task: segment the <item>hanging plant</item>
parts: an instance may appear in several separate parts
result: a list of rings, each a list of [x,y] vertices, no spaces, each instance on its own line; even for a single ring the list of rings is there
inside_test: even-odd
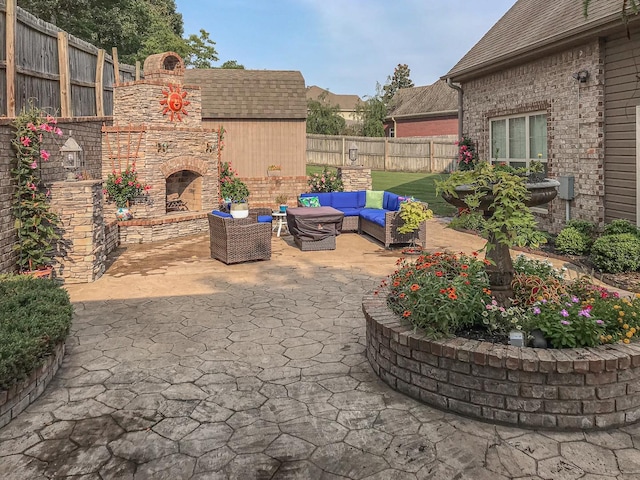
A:
[[[62,131],[56,125],[56,119],[31,104],[28,110],[24,109],[12,124],[15,129],[15,135],[11,142],[17,158],[16,166],[11,171],[16,184],[12,207],[18,241],[14,248],[18,255],[17,264],[21,272],[40,269],[49,266],[52,260],[51,254],[54,243],[60,238],[56,230],[60,218],[52,211],[49,197],[51,192],[41,183],[41,162],[48,161],[50,154],[42,147],[43,135],[48,134],[62,136]]]

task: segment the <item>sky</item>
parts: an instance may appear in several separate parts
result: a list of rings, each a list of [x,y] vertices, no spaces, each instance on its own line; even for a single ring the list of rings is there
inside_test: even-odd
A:
[[[408,64],[411,73],[410,77],[416,86],[430,85],[446,74],[516,1],[514,0],[188,0],[176,0],[177,11],[183,15],[185,36],[206,30],[214,42],[220,61],[213,66],[220,66],[224,61],[235,60],[249,69],[270,70],[296,70],[301,72],[307,86],[316,85],[337,94],[355,94],[363,98],[376,94],[376,84],[385,85],[398,64]]]

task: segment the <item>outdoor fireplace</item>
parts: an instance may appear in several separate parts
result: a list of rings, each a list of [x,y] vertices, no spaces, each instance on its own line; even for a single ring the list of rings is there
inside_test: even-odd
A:
[[[166,180],[166,212],[185,211],[198,211],[202,209],[201,203],[202,185],[202,177],[196,173],[187,170],[183,170],[170,175]]]
[[[103,126],[103,179],[113,170],[122,170],[134,164],[140,180],[151,187],[148,193],[148,201],[135,204],[133,210],[134,220],[145,220],[144,226],[165,222],[167,214],[171,216],[173,221],[180,221],[180,213],[189,213],[192,219],[196,217],[206,224],[206,211],[210,211],[216,205],[218,194],[217,135],[215,131],[202,127],[201,114],[202,106],[201,91],[198,86],[184,85],[184,65],[182,59],[172,51],[148,57],[144,64],[145,79],[116,85],[114,89],[114,103],[113,126]]]

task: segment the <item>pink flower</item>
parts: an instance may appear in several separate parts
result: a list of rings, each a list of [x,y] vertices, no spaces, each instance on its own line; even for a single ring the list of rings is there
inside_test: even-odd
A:
[[[37,162],[35,160],[30,164],[30,168],[33,169],[37,168]]]
[[[30,146],[31,142],[31,139],[28,137],[21,137],[20,142],[21,140],[22,145],[27,147]]]
[[[28,188],[32,190],[33,191],[37,190],[37,186],[33,183],[29,183],[31,184],[28,184]]]
[[[568,317],[569,315],[569,314],[566,309],[562,309],[560,312],[560,314],[564,317]]]
[[[36,131],[37,129],[37,128],[33,123],[29,122],[27,125],[27,128],[32,131]]]
[[[40,156],[44,161],[48,161],[50,156],[48,152],[45,150],[41,150],[40,152]]]
[[[54,116],[48,115],[47,114],[46,121],[49,123],[56,124],[57,122],[57,121]]]
[[[62,130],[60,128],[56,127],[54,130],[54,133],[59,136],[62,136],[63,134]]]

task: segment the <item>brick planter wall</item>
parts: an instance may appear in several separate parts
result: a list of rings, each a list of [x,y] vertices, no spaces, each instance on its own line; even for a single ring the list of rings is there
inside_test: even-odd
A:
[[[0,428],[6,425],[37,399],[42,394],[62,363],[65,351],[64,341],[56,346],[54,353],[47,357],[43,365],[33,371],[31,375],[25,380],[10,387],[9,390],[0,390]]]
[[[386,296],[382,292],[378,295],[370,294],[363,299],[363,309],[366,319],[367,357],[377,375],[392,388],[432,406],[490,422],[545,429],[603,429],[628,425],[640,421],[640,345],[615,345],[563,350],[523,348],[457,338],[438,341],[430,340],[403,321],[387,307]]]

